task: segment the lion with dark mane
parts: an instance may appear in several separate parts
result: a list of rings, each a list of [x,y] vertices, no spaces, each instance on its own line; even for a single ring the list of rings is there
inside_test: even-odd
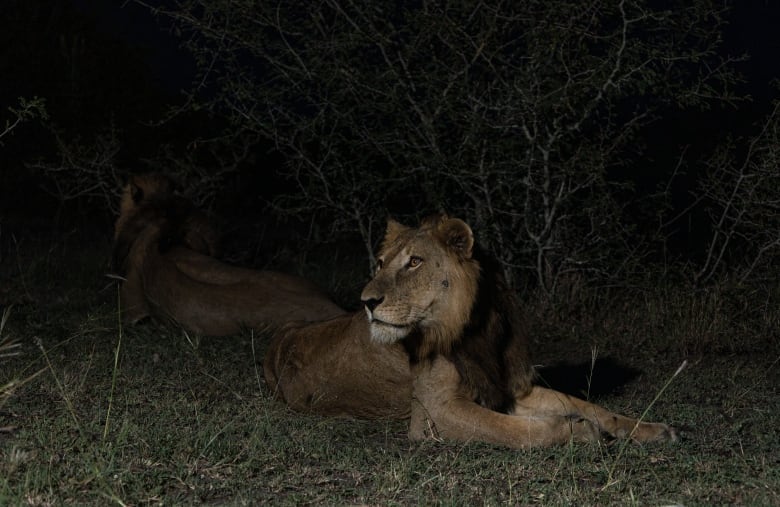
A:
[[[517,447],[559,444],[572,439],[590,441],[607,436],[627,438],[642,442],[677,439],[675,431],[665,424],[643,422],[607,411],[600,406],[533,384],[533,373],[517,302],[494,263],[475,246],[472,230],[462,220],[434,215],[414,229],[390,220],[379,255],[379,270],[362,291],[363,310],[349,315],[309,282],[293,276],[230,266],[214,258],[218,235],[205,216],[176,194],[170,180],[158,175],[133,177],[123,191],[120,215],[115,225],[114,267],[124,279],[119,297],[124,319],[132,323],[151,314],[173,320],[189,331],[211,335],[230,335],[246,327],[275,330],[263,365],[268,386],[293,409],[329,415],[371,418],[410,418],[409,435],[411,439],[442,438],[463,441],[477,440]]]
[[[477,440],[521,448],[564,443],[571,439],[589,441],[604,437],[629,438],[639,442],[676,440],[676,431],[664,424],[643,422],[607,411],[597,405],[533,384],[533,372],[527,348],[527,339],[519,314],[518,304],[499,271],[475,246],[472,230],[464,221],[444,216],[433,216],[414,229],[390,220],[378,258],[379,268],[362,293],[363,311],[321,322],[290,324],[275,334],[265,359],[264,369],[268,385],[294,409],[333,415],[404,418],[411,417],[409,435],[411,439],[442,438],[462,441]]]
[[[214,258],[217,248],[218,234],[205,215],[176,193],[170,178],[157,174],[133,176],[123,190],[119,216],[115,225],[113,258],[114,269],[123,279],[120,291],[120,305],[124,321],[133,323],[152,315],[175,321],[191,332],[209,335],[226,335],[239,332],[242,328],[273,329],[291,320],[320,320],[345,313],[313,284],[299,277],[271,271],[260,271],[231,266]]]

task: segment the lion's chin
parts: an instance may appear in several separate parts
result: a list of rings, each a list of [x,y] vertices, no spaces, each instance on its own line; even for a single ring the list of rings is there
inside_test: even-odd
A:
[[[376,343],[385,344],[391,344],[401,340],[407,336],[410,332],[411,328],[404,326],[398,326],[385,323],[375,320],[370,323],[370,332],[371,340]]]

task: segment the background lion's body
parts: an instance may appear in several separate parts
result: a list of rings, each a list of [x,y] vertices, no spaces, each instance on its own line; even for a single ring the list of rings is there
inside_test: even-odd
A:
[[[120,290],[121,305],[124,321],[135,322],[149,315],[155,315],[173,320],[191,332],[209,335],[225,335],[239,332],[243,328],[265,329],[278,327],[287,322],[297,320],[318,320],[344,314],[342,310],[312,283],[299,277],[271,271],[260,271],[231,266],[208,255],[216,249],[215,240],[217,234],[204,217],[184,206],[180,197],[173,195],[160,177],[145,176],[130,183],[125,190],[115,232],[115,259],[125,279]]]

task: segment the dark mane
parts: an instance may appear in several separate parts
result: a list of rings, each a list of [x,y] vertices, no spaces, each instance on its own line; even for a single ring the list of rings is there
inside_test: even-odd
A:
[[[475,246],[474,259],[481,267],[477,292],[468,323],[464,328],[460,337],[444,355],[455,364],[463,383],[471,393],[475,401],[492,410],[506,413],[513,409],[516,396],[530,391],[533,374],[527,349],[527,338],[525,329],[519,314],[519,308],[514,295],[508,288],[498,263],[479,248]],[[417,331],[405,339],[403,343],[413,363],[431,359],[436,353],[421,357],[420,352],[426,350],[424,333]]]

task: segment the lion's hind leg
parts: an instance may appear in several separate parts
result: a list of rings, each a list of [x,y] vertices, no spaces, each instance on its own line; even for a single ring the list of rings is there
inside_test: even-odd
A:
[[[554,415],[565,416],[575,419],[581,418],[590,421],[601,433],[614,438],[629,438],[638,442],[669,441],[677,441],[677,435],[675,429],[665,424],[643,422],[611,412],[595,404],[546,388],[535,386],[528,395],[517,399],[513,416],[533,416]]]

